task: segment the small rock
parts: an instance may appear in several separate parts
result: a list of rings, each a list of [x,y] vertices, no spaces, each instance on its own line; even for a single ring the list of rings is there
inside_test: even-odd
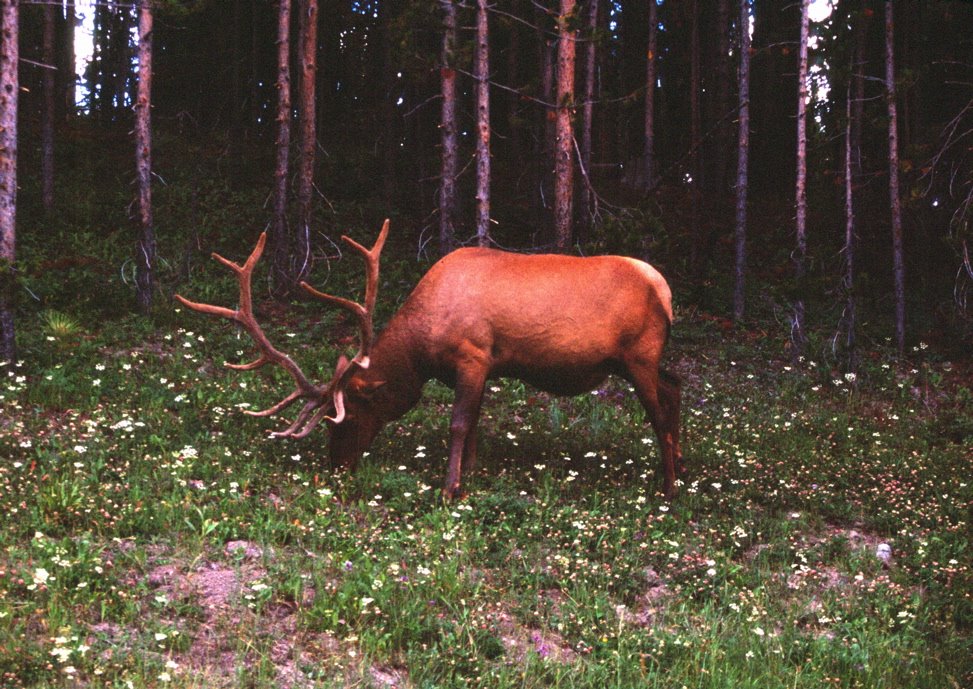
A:
[[[658,573],[653,568],[649,567],[643,571],[646,582],[649,588],[653,588],[663,586],[664,582]]]
[[[374,665],[369,668],[368,673],[372,686],[377,687],[391,689],[399,689],[405,686],[401,671],[394,668],[390,668]]]
[[[148,573],[147,580],[150,586],[157,588],[164,586],[175,580],[178,574],[178,568],[171,563],[166,565],[160,565]]]
[[[225,554],[236,557],[241,556],[245,559],[252,560],[260,558],[263,554],[263,550],[256,545],[248,541],[239,540],[228,542],[225,547]]]

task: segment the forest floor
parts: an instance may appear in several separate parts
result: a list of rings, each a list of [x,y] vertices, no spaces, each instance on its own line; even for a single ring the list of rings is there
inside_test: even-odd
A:
[[[823,356],[792,360],[771,327],[742,329],[697,312],[678,312],[668,362],[683,379],[683,443],[688,470],[673,502],[662,500],[657,444],[629,385],[614,379],[594,393],[568,399],[548,397],[512,380],[492,382],[480,429],[481,464],[461,501],[441,500],[451,390],[431,383],[420,406],[386,429],[354,473],[328,469],[324,430],[298,442],[269,439],[277,424],[240,413],[278,400],[290,386],[281,372],[239,373],[223,369],[222,362],[247,360],[250,346],[232,327],[179,310],[163,309],[150,320],[67,306],[20,319],[21,360],[0,368],[0,508],[6,516],[0,534],[0,686],[11,687],[815,687],[973,687],[973,584],[970,543],[973,383],[969,363],[920,344],[902,358],[880,343],[871,347],[853,376]],[[322,378],[333,368],[334,315],[306,305],[261,308],[269,335]],[[232,303],[225,276],[194,284],[186,296]]]

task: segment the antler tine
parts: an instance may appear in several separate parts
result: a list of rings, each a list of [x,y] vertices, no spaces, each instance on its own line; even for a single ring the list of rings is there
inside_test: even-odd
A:
[[[334,377],[322,396],[326,396],[330,392],[332,396],[335,412],[334,416],[327,416],[328,407],[309,401],[302,409],[293,423],[287,429],[272,433],[272,437],[291,437],[297,439],[305,437],[323,420],[327,420],[337,424],[342,422],[345,417],[345,409],[343,397],[343,390],[348,373],[355,371],[351,361],[342,357],[338,366]],[[279,403],[278,408],[283,408],[293,402],[297,398],[292,396]],[[255,416],[270,415],[260,412],[246,412]]]
[[[373,315],[377,294],[379,279],[380,258],[389,230],[389,220],[385,219],[382,229],[371,249],[366,248],[346,235],[341,236],[343,240],[364,258],[366,271],[366,284],[364,305],[350,300],[321,292],[305,282],[300,283],[305,290],[314,297],[336,305],[349,311],[359,320],[361,343],[359,351],[354,358],[354,362],[361,368],[367,368],[370,362],[369,357],[374,337]]]
[[[301,397],[302,393],[300,389],[297,389],[275,405],[266,409],[257,411],[248,410],[244,410],[244,414],[257,417],[266,417],[271,416],[291,405]]]
[[[306,420],[315,407],[308,403],[302,410],[292,425],[283,431],[272,433],[272,437],[291,437],[297,439],[306,437],[322,420],[327,420],[336,424],[342,422],[345,416],[345,411],[342,394],[338,393],[334,396],[335,412],[334,416],[327,416],[328,407],[322,406],[318,407],[314,416]]]
[[[198,312],[234,320],[249,333],[256,343],[261,353],[257,360],[244,364],[233,364],[226,362],[226,366],[235,370],[253,370],[270,363],[279,364],[292,376],[297,388],[280,402],[262,411],[246,411],[252,416],[271,416],[288,407],[302,397],[309,398],[297,421],[289,428],[273,435],[293,435],[295,429],[306,420],[311,411],[323,405],[332,387],[315,386],[305,375],[298,365],[286,354],[275,348],[259,325],[253,313],[251,284],[253,271],[263,252],[268,237],[265,231],[260,236],[252,252],[242,266],[216,253],[211,254],[213,258],[237,274],[239,286],[239,304],[236,310],[218,306],[190,301],[178,294],[173,296],[183,305]]]
[[[362,255],[366,263],[366,292],[364,308],[367,313],[371,314],[374,310],[377,294],[379,271],[379,259],[388,234],[390,221],[386,219],[383,224],[382,229],[371,250],[367,249],[348,236],[341,236],[343,240]]]

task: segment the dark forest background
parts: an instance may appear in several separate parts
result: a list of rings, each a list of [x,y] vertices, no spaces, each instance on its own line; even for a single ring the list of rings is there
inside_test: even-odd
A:
[[[674,286],[679,304],[726,320],[733,316],[734,214],[738,151],[740,4],[726,0],[667,0],[657,3],[653,174],[645,174],[645,105],[650,1],[633,0],[580,0],[563,25],[558,4],[549,0],[498,0],[488,6],[491,158],[490,243],[517,251],[557,250],[552,197],[558,32],[575,31],[578,56],[572,113],[576,134],[583,129],[584,95],[590,91],[590,165],[576,173],[570,252],[638,255],[658,266]],[[873,0],[836,0],[824,21],[811,23],[807,166],[807,270],[794,273],[797,84],[801,2],[752,0],[749,183],[747,198],[747,320],[777,317],[786,347],[790,305],[807,300],[809,326],[818,332],[819,346],[840,350],[849,292],[856,296],[860,325],[877,344],[893,336],[893,274],[884,3]],[[475,5],[455,2],[459,27],[452,67],[443,64],[444,3],[427,0],[319,0],[316,46],[316,146],[310,228],[313,264],[331,257],[338,234],[374,237],[384,217],[391,217],[397,260],[429,261],[451,246],[475,243]],[[169,0],[154,4],[152,108],[154,220],[159,249],[156,304],[168,308],[170,296],[215,249],[240,257],[271,222],[277,134],[279,4],[262,0]],[[46,209],[41,190],[43,122],[52,105],[44,95],[46,2],[21,2],[18,239],[25,248],[20,273],[27,289],[33,275],[100,260],[98,248],[65,240],[72,227],[85,226],[87,242],[135,237],[133,127],[137,64],[137,6],[107,1],[94,5],[94,58],[77,78],[70,67],[79,17],[68,3],[54,2],[56,75],[54,204]],[[973,173],[973,3],[900,1],[894,4],[894,40],[908,345],[932,342],[969,352],[973,322],[968,297],[973,278],[968,251]],[[456,77],[459,166],[453,236],[446,243],[440,231],[442,82],[448,73]],[[845,191],[849,180],[854,185],[856,246],[853,284],[847,284]],[[860,170],[846,180],[844,154],[850,116],[855,118]],[[66,298],[36,289],[33,297],[21,294],[18,309],[24,314]],[[594,48],[594,79],[588,90],[582,63],[587,45]],[[295,0],[289,34],[296,47],[303,3]],[[291,50],[291,87],[296,94],[300,59]],[[31,249],[39,245],[56,246],[57,260]],[[126,274],[127,266],[106,265],[105,275]],[[292,199],[287,226],[300,225]],[[861,92],[854,91],[855,68],[861,69]],[[290,180],[300,175],[291,156]]]

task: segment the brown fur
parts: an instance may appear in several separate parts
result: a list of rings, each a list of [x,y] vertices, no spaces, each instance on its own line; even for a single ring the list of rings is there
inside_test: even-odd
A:
[[[671,292],[663,277],[647,263],[619,256],[582,258],[560,255],[523,255],[482,248],[467,248],[453,252],[430,269],[375,343],[369,368],[360,370],[349,380],[345,398],[347,417],[331,426],[331,458],[338,464],[352,467],[385,423],[398,418],[418,402],[423,384],[433,377],[456,389],[451,425],[448,475],[444,491],[449,498],[460,492],[461,470],[469,471],[476,463],[475,431],[487,379],[512,376],[554,394],[573,395],[593,389],[612,373],[632,382],[659,440],[662,453],[665,495],[674,496],[676,465],[682,462],[679,446],[679,379],[659,368],[672,320]]]

